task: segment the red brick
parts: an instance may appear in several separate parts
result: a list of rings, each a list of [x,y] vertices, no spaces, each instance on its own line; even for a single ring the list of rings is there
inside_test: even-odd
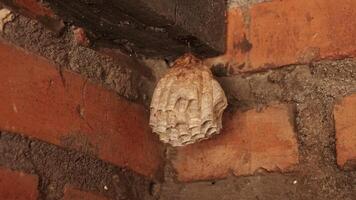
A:
[[[205,60],[207,66],[217,65],[221,63],[228,63],[230,67],[228,73],[229,74],[233,74],[245,69],[243,68],[246,64],[247,56],[246,49],[248,49],[248,45],[246,45],[247,37],[246,33],[247,28],[244,22],[244,15],[240,9],[230,9],[227,13],[227,36],[226,51],[225,55],[217,57],[209,58]]]
[[[234,58],[237,60],[241,60],[245,59],[245,51],[242,45],[247,36],[246,35],[246,26],[244,23],[244,19],[243,15],[241,11],[237,9],[231,9],[228,13],[227,18],[228,16],[228,22],[229,26],[227,28],[227,55],[230,59]]]
[[[3,200],[36,200],[38,196],[37,186],[38,184],[38,178],[35,176],[26,174],[19,172],[12,171],[8,169],[0,168],[0,199]]]
[[[228,27],[229,32],[228,41],[228,51],[225,57],[229,57],[229,62],[233,64],[235,72],[257,71],[262,69],[278,67],[285,65],[301,63],[307,63],[313,60],[318,60],[328,58],[332,59],[356,56],[356,21],[351,19],[356,19],[356,1],[352,0],[339,1],[333,0],[275,0],[270,2],[266,2],[254,5],[243,15],[240,8],[234,8],[229,10]],[[253,47],[244,53],[242,49],[247,49],[249,42]],[[245,21],[243,17],[248,15],[249,14]],[[247,40],[243,40],[244,34]],[[232,59],[231,55],[236,55]],[[243,63],[245,67],[240,67]]]
[[[62,20],[61,20],[55,15],[51,9],[45,6],[40,2],[42,1],[34,0],[10,0],[6,1],[2,1],[3,4],[9,7],[13,10],[21,14],[37,20],[43,24],[49,29],[53,31],[58,33],[59,32],[65,27],[65,25]]]
[[[227,176],[231,173],[235,175],[247,175],[252,174],[257,170],[261,168],[270,171],[280,170],[285,171],[289,170],[298,163],[298,147],[292,125],[290,121],[292,117],[291,112],[289,107],[285,105],[273,105],[260,112],[255,110],[251,110],[244,112],[226,113],[224,117],[223,129],[221,134],[212,139],[184,147],[178,148],[176,156],[173,161],[173,165],[177,172],[178,179],[181,181],[190,181],[223,178]]]
[[[119,97],[113,92],[107,90],[82,78],[78,75],[67,71],[63,72],[64,83],[55,66],[41,58],[24,52],[0,42],[0,62],[1,70],[0,77],[2,81],[0,85],[0,130],[16,132],[59,145],[65,146],[68,138],[75,141],[74,148],[84,146],[90,143],[98,157],[120,166],[126,166],[140,173],[151,177],[157,172],[161,162],[161,149],[160,144],[148,126],[148,114],[142,106],[128,101]]]
[[[356,95],[352,95],[344,98],[339,104],[335,106],[334,111],[335,124],[336,134],[336,144],[337,158],[337,162],[340,167],[344,167],[347,162],[352,162],[356,163],[356,104]]]
[[[63,200],[108,200],[108,199],[104,197],[97,194],[91,193],[92,192],[81,191],[74,188],[68,187],[66,186],[64,191],[64,195]]]
[[[22,10],[27,15],[33,18],[35,18],[39,16],[43,16],[52,17],[54,16],[54,13],[48,8],[44,6],[36,0],[14,0],[12,1],[14,5]]]

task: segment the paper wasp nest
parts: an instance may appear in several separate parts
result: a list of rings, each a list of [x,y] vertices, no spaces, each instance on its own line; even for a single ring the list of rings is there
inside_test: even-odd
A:
[[[222,125],[222,115],[224,110],[227,106],[227,101],[224,92],[217,81],[214,79],[212,74],[208,67],[204,65],[201,61],[191,55],[186,55],[175,61],[174,65],[162,79],[158,82],[153,95],[151,104],[150,125],[155,133],[157,133],[162,141],[173,146],[182,146],[200,141],[220,132]]]

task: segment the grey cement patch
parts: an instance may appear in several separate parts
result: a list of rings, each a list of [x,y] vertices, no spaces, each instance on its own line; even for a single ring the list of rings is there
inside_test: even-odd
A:
[[[4,39],[31,52],[36,53],[54,62],[58,67],[59,72],[64,69],[68,69],[80,74],[84,77],[88,78],[92,81],[103,85],[106,87],[115,91],[120,95],[131,100],[142,100],[139,91],[140,77],[141,75],[133,68],[137,65],[129,66],[124,59],[120,60],[116,60],[91,49],[77,45],[73,39],[73,33],[70,28],[68,28],[59,33],[52,32],[44,28],[44,26],[35,20],[31,20],[25,17],[17,15],[15,19],[10,23],[6,23],[4,30],[0,35]]]
[[[333,105],[342,97],[356,92],[356,60],[350,59],[345,60],[316,62],[309,65],[303,65],[291,66],[248,75],[241,75],[230,77],[219,77],[218,79],[228,96],[230,108],[242,110],[264,107],[274,102],[288,103],[294,105],[294,112],[296,117],[293,122],[299,147],[299,165],[289,174],[263,172],[258,172],[254,175],[242,177],[232,176],[222,180],[199,181],[190,183],[181,183],[176,180],[175,172],[169,162],[165,169],[166,181],[162,186],[161,199],[168,200],[205,200],[214,199],[233,200],[237,199],[252,200],[283,200],[287,199],[296,200],[312,199],[317,200],[333,199],[338,200],[353,200],[356,192],[355,181],[355,171],[341,171],[336,164],[335,132],[333,114]],[[171,148],[167,155],[171,160],[175,155],[175,149]]]
[[[148,181],[125,170],[111,165],[95,158],[95,148],[88,148],[86,151],[89,155],[63,149],[49,144],[12,134],[5,133],[1,134],[0,143],[0,165],[36,174],[40,177],[40,183],[41,199],[61,199],[64,184],[70,183],[86,190],[99,192],[112,199],[122,199],[131,195],[140,199],[183,200],[207,200],[212,199],[233,200],[237,199],[256,200],[274,200],[282,199],[303,200],[307,199],[320,200],[330,199],[341,200],[353,200],[356,195],[356,171],[341,171],[336,164],[335,137],[335,130],[332,110],[334,105],[340,98],[356,92],[356,60],[351,59],[344,60],[315,62],[308,65],[287,66],[280,69],[269,70],[264,72],[217,78],[228,96],[229,108],[242,110],[253,109],[267,106],[273,102],[287,103],[294,105],[294,113],[296,117],[293,122],[299,146],[300,162],[293,173],[288,174],[263,172],[257,172],[254,176],[236,177],[232,176],[223,180],[214,180],[189,183],[180,183],[176,181],[174,171],[167,160],[164,183],[160,184]],[[28,50],[44,56],[67,69],[72,70],[104,85],[121,95],[133,99],[143,99],[145,104],[149,104],[151,94],[156,81],[163,75],[167,67],[164,61],[147,61],[145,65],[151,65],[152,73],[156,80],[149,80],[138,71],[123,66],[118,62],[109,57],[101,55],[90,49],[73,45],[72,37],[69,30],[65,30],[61,35],[47,31],[38,23],[19,16],[14,22],[6,25],[5,32],[2,37]],[[244,6],[261,1],[230,1],[231,4]],[[75,138],[65,138],[63,142],[68,146],[76,145]],[[175,155],[173,148],[168,155],[168,159]],[[109,192],[103,189],[103,184],[108,184]]]
[[[125,199],[140,200],[145,199],[152,200],[156,198],[151,191],[151,186],[157,184],[127,169],[118,167],[102,161],[92,156],[70,150],[67,150],[38,140],[32,139],[11,133],[0,132],[0,166],[22,171],[28,173],[37,175],[39,178],[39,185],[40,199],[49,200],[57,200],[62,198],[64,185],[68,184],[83,190],[99,193],[111,199],[115,199],[120,200]]]

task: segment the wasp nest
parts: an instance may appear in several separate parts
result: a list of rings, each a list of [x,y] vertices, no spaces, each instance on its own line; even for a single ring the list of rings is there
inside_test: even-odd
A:
[[[227,106],[227,101],[224,92],[217,81],[214,79],[212,74],[208,67],[204,65],[201,61],[191,55],[186,55],[176,61],[173,66],[163,78],[158,82],[153,95],[151,104],[150,125],[155,133],[159,134],[160,140],[173,146],[182,146],[200,141],[219,133],[222,127],[222,115],[224,110]]]

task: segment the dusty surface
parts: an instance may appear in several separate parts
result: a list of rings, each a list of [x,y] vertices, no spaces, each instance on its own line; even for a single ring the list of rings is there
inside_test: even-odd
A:
[[[0,136],[0,166],[39,176],[39,199],[49,200],[62,198],[64,185],[69,185],[82,190],[101,194],[111,199],[131,199],[135,200],[148,199],[154,199],[156,195],[156,184],[150,180],[125,168],[121,168],[98,159],[96,146],[90,144],[81,134],[70,137],[62,137],[60,142],[66,149],[34,139],[30,139],[16,134],[2,132]],[[101,84],[114,91],[119,95],[134,101],[142,101],[148,96],[141,92],[142,85],[145,79],[153,79],[147,73],[140,62],[126,56],[111,58],[107,52],[99,53],[91,49],[77,45],[73,38],[72,28],[65,28],[58,34],[45,29],[39,22],[17,15],[13,21],[5,24],[4,31],[0,33],[0,38],[32,52],[43,56],[54,62],[58,67],[58,74],[62,75],[62,84],[66,84],[65,76],[63,78],[64,69],[72,70],[91,80],[92,82]],[[74,148],[83,152],[73,150],[65,150]]]
[[[4,30],[0,35],[4,39],[28,50],[43,56],[56,63],[59,68],[59,72],[65,68],[72,70],[90,79],[95,82],[101,83],[109,88],[114,90],[121,96],[123,96],[132,100],[140,100],[139,87],[142,83],[140,77],[142,76],[139,71],[143,67],[138,61],[135,65],[130,64],[132,58],[117,58],[120,60],[115,60],[108,56],[97,52],[91,49],[77,45],[73,38],[73,32],[71,28],[66,28],[59,33],[52,32],[44,28],[39,22],[17,15],[15,19],[12,22],[5,25]]]
[[[109,198],[116,199],[145,199],[158,198],[162,200],[208,200],[212,199],[233,200],[237,199],[252,200],[272,200],[281,199],[303,200],[307,199],[322,200],[328,199],[343,200],[354,200],[356,195],[356,170],[341,171],[336,164],[335,141],[335,132],[333,114],[333,106],[343,96],[356,92],[356,61],[352,60],[313,63],[309,65],[288,66],[277,70],[272,70],[257,74],[247,74],[230,77],[220,77],[219,81],[227,95],[231,110],[238,109],[242,111],[252,108],[261,108],[273,102],[291,103],[295,108],[295,129],[299,146],[299,165],[292,173],[269,173],[262,169],[256,171],[254,176],[244,176],[236,177],[232,175],[228,179],[186,183],[177,182],[174,171],[167,160],[165,174],[165,183],[160,185],[150,182],[139,176],[134,175],[129,171],[116,167],[85,154],[67,150],[35,140],[25,138],[14,134],[2,133],[0,139],[0,165],[38,175],[41,199],[59,199],[63,196],[62,192],[65,184],[70,184],[83,189],[103,194]],[[36,22],[17,16],[14,23],[6,23],[2,37],[27,49],[38,53],[52,60],[61,66],[66,67],[103,84],[113,89],[123,96],[133,99],[139,99],[143,96],[148,100],[150,92],[144,95],[139,89],[144,87],[146,92],[153,88],[148,85],[137,82],[137,78],[143,76],[138,69],[120,66],[113,59],[98,54],[91,50],[73,44],[70,30],[65,30],[59,35],[45,30]],[[174,149],[169,148],[167,152],[168,158],[172,158],[176,155]],[[154,65],[155,74],[162,74],[163,68]],[[68,145],[72,145],[73,139],[64,138],[63,142]],[[88,149],[88,153],[95,152],[95,149]],[[104,188],[105,184],[109,188],[106,192]],[[220,70],[222,76],[225,70]]]
[[[63,0],[59,1],[48,0],[36,1],[1,0],[1,2],[5,5],[18,13],[28,16],[41,22],[51,29],[57,31],[64,27],[63,21],[69,23],[84,27],[92,41],[92,44],[96,46],[117,48],[134,55],[140,54],[152,57],[177,57],[186,52],[191,52],[202,57],[211,56],[215,56],[224,53],[225,47],[226,30],[225,21],[226,0],[199,0],[193,1],[159,0],[144,0],[120,2],[109,0],[105,1],[105,4],[102,0],[80,1]],[[210,26],[216,27],[210,30]]]
[[[11,22],[5,24],[3,32],[0,32],[0,38],[12,43],[27,50],[38,54],[54,62],[58,67],[58,72],[62,73],[64,69],[69,69],[88,78],[93,82],[101,84],[110,89],[116,91],[118,95],[126,98],[130,100],[139,102],[145,104],[148,109],[150,100],[155,84],[155,78],[161,77],[166,70],[167,66],[166,61],[153,59],[139,60],[134,57],[127,56],[118,50],[112,49],[107,49],[103,48],[96,51],[87,47],[80,46],[76,40],[74,32],[77,28],[67,26],[62,28],[61,32],[54,32],[47,29],[40,23],[20,15],[15,14],[15,18]]]
[[[46,60],[0,41],[0,63],[1,69],[0,78],[3,82],[0,87],[0,130],[14,132],[39,139],[47,142],[93,154],[99,158],[120,166],[125,166],[141,174],[152,177],[161,170],[159,169],[163,159],[159,141],[151,131],[148,120],[148,113],[142,105],[127,100],[118,96],[113,92],[105,89],[98,84],[94,84],[77,74],[64,70],[59,74],[55,66]]]
[[[286,102],[295,105],[295,127],[299,148],[299,164],[293,172],[285,174],[281,173],[269,173],[262,169],[256,171],[254,176],[237,177],[232,175],[228,179],[185,183],[178,183],[172,166],[166,165],[166,183],[161,186],[161,199],[174,200],[198,200],[202,199],[206,200],[215,199],[231,200],[235,199],[254,200],[296,199],[301,200],[309,199],[322,200],[328,199],[343,200],[354,200],[356,193],[356,171],[341,171],[336,164],[335,141],[335,133],[333,117],[333,105],[342,97],[356,91],[356,61],[352,59],[340,61],[327,61],[306,65],[292,66],[277,70],[268,71],[263,73],[231,77],[218,78],[229,97],[230,109],[244,110],[248,108],[262,107],[273,102]],[[173,159],[176,155],[175,149],[169,149],[167,156]]]
[[[63,187],[67,184],[80,189],[100,193],[111,199],[128,199],[133,200],[154,199],[151,188],[156,184],[126,169],[117,167],[99,160],[89,155],[72,151],[65,150],[59,147],[35,140],[26,138],[15,134],[2,132],[0,135],[0,165],[11,169],[24,171],[24,172],[37,175],[39,178],[39,198],[48,200],[59,199],[63,196]]]

